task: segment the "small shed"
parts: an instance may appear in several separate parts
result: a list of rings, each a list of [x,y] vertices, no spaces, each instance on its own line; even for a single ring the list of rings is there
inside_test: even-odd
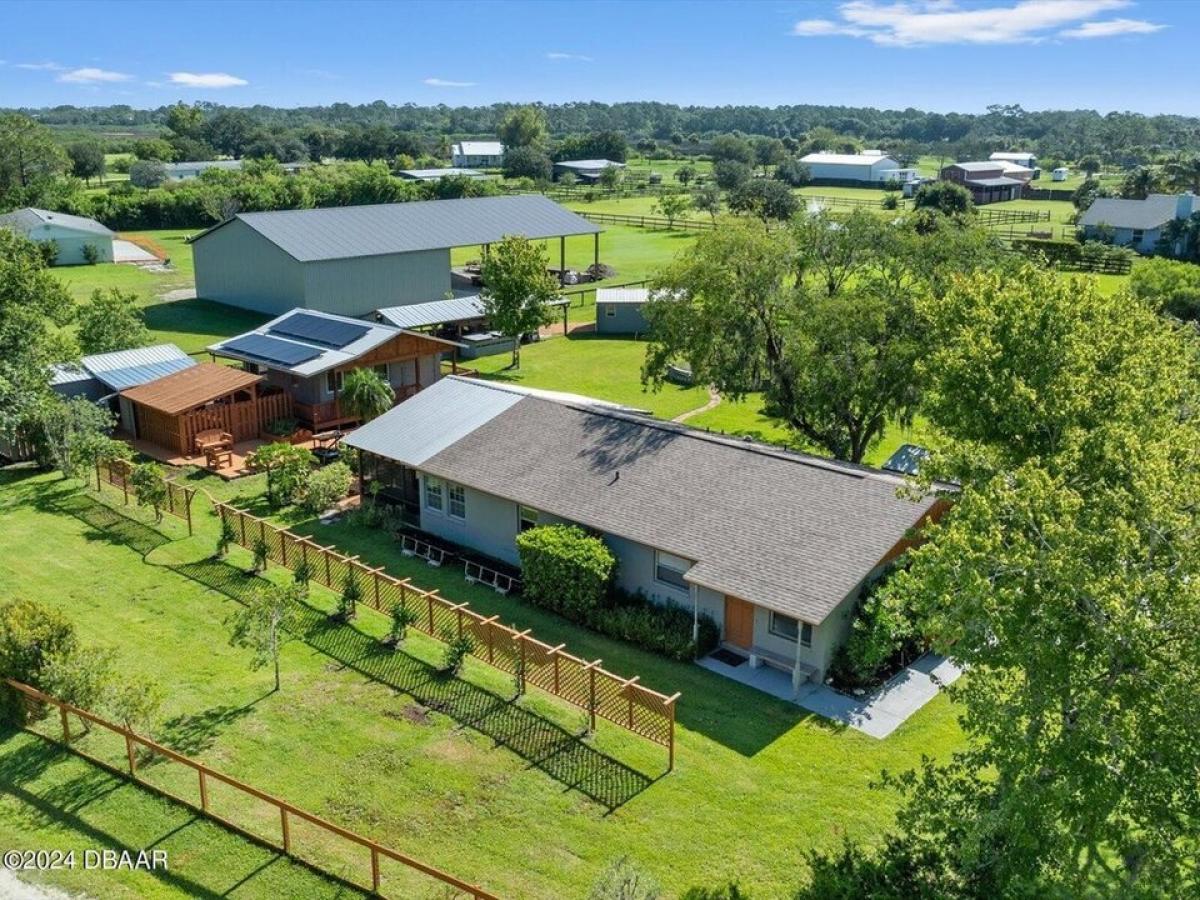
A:
[[[35,208],[23,208],[0,216],[0,227],[7,227],[35,242],[53,244],[57,250],[53,265],[77,265],[92,262],[113,262],[113,232],[94,219]],[[95,259],[89,261],[87,254],[94,251]]]
[[[150,382],[122,391],[120,397],[132,406],[134,430],[133,435],[185,457],[193,455],[195,436],[201,431],[216,429],[230,433],[236,442],[258,438],[264,421],[285,417],[291,413],[290,396],[283,392],[260,395],[258,388],[262,376],[240,369],[208,362],[183,369]]]
[[[648,325],[643,314],[643,308],[650,296],[647,288],[603,288],[596,291],[596,332],[604,334],[639,334],[648,331]]]
[[[1051,177],[1053,182],[1065,182],[1069,177],[1069,168],[1065,167],[1058,167],[1052,170]]]

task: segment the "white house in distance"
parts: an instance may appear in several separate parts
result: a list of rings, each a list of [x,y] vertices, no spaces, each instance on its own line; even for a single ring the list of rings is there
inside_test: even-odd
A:
[[[1036,169],[1037,158],[1034,153],[1026,152],[993,152],[989,158],[992,161],[997,161],[1010,162],[1029,169]]]
[[[451,145],[451,162],[453,167],[460,168],[497,168],[503,165],[504,157],[504,147],[500,141],[462,141]]]
[[[1114,244],[1128,247],[1142,253],[1154,253],[1163,228],[1173,220],[1187,218],[1200,212],[1200,198],[1189,192],[1177,195],[1151,194],[1144,199],[1097,198],[1079,219],[1079,223],[1087,239],[1110,236]]]
[[[800,160],[809,170],[812,180],[846,181],[876,184],[894,181],[903,182],[915,180],[918,176],[916,169],[903,169],[895,159],[879,153],[848,154],[817,152],[805,155]]]
[[[0,227],[7,227],[35,242],[54,244],[57,249],[54,265],[76,265],[90,262],[109,263],[114,261],[113,246],[114,233],[94,219],[34,208],[23,208],[0,216]],[[87,260],[85,246],[95,250],[95,260]]]

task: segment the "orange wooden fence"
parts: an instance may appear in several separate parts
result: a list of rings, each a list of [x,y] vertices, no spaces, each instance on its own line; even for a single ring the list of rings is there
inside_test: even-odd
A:
[[[74,715],[124,739],[126,753],[125,768],[120,768],[99,757],[73,747],[73,751],[115,774],[128,777],[195,810],[256,842],[265,843],[306,864],[327,871],[299,853],[291,831],[292,820],[298,820],[310,824],[320,831],[369,851],[370,881],[354,882],[360,887],[382,895],[381,859],[390,859],[478,900],[499,900],[483,889],[308,812],[290,803],[242,782],[95,714],[67,703],[21,682],[6,678],[7,685],[22,694],[33,705],[42,704],[55,707],[61,724],[61,742],[69,748],[72,739],[68,715]],[[280,826],[280,841],[275,843],[216,813],[209,807],[209,781],[218,782],[277,809]],[[198,802],[145,780],[138,771],[138,749],[190,768],[198,774]],[[343,877],[330,872],[336,879]]]
[[[597,718],[605,719],[668,749],[668,769],[674,769],[675,704],[680,694],[668,696],[639,684],[639,677],[625,679],[600,667],[600,659],[589,662],[564,651],[564,645],[551,646],[499,622],[497,616],[487,617],[439,595],[437,591],[424,591],[405,579],[398,579],[337,551],[333,545],[324,546],[215,499],[213,505],[220,518],[231,525],[237,544],[251,551],[260,540],[265,543],[269,560],[294,570],[303,561],[309,568],[312,580],[340,592],[350,577],[357,578],[365,605],[387,615],[398,604],[416,614],[415,628],[439,640],[465,635],[471,639],[473,656],[516,678],[521,692],[530,683],[587,711],[593,731]]]
[[[118,459],[96,463],[95,469],[97,491],[103,483],[122,489],[125,506],[129,504],[132,485],[130,479],[133,465],[125,460]],[[176,484],[168,478],[163,478],[167,491],[164,511],[185,521],[187,525],[189,534],[193,533],[191,508],[196,489]]]

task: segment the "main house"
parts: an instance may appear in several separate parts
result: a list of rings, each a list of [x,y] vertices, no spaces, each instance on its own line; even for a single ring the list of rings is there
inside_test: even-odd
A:
[[[497,168],[503,165],[504,159],[504,145],[498,141],[462,141],[451,145],[451,165],[458,168]]]
[[[478,245],[485,248],[511,234],[534,239],[559,238],[560,264],[565,263],[565,237],[592,234],[597,263],[601,228],[543,196],[533,194],[313,209],[241,213],[191,238],[198,297],[275,315],[297,308],[361,317],[381,308],[442,299],[452,293],[451,248]]]
[[[756,665],[771,665],[789,673],[795,687],[808,678],[823,679],[848,629],[860,594],[908,547],[918,526],[940,512],[942,502],[931,495],[915,501],[897,496],[904,479],[892,474],[713,435],[617,410],[610,404],[530,392],[472,379],[449,377],[349,435],[344,442],[362,453],[361,468],[409,507],[423,531],[516,566],[520,562],[514,539],[525,529],[548,523],[572,522],[599,533],[618,559],[621,587],[716,619],[726,648]]]
[[[954,163],[943,168],[940,174],[941,179],[960,185],[969,190],[976,205],[1019,199],[1028,179],[1006,173],[1006,167],[1016,165],[1003,161],[968,161]]]
[[[392,386],[398,403],[440,380],[442,355],[457,348],[453,342],[383,324],[313,311],[292,310],[249,332],[212,344],[208,349],[212,355],[240,361],[245,370],[263,377],[263,391],[282,390],[290,399],[290,412],[300,423],[316,432],[354,423],[357,418],[342,405],[340,396],[345,375],[358,368],[371,367]]]
[[[55,249],[54,265],[76,265],[92,262],[101,263],[114,262],[113,243],[114,233],[95,219],[30,207],[16,210],[0,216],[0,227],[6,227],[34,242],[52,244]],[[89,259],[89,254],[94,255],[94,259]]]
[[[1154,253],[1165,228],[1173,221],[1186,219],[1200,212],[1200,198],[1190,192],[1177,195],[1151,194],[1142,199],[1097,198],[1078,220],[1086,239],[1108,239],[1115,244],[1128,247],[1142,253]]]
[[[813,182],[853,182],[865,184],[876,184],[912,181],[917,177],[916,169],[903,169],[895,159],[880,153],[849,154],[817,152],[804,155],[800,161],[807,167]]]

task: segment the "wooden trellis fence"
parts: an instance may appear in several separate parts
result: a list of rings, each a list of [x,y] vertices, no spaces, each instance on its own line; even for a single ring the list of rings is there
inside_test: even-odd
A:
[[[97,492],[101,489],[102,482],[122,490],[124,504],[129,505],[132,486],[130,478],[133,467],[128,461],[118,459],[97,463],[95,468]],[[186,522],[189,535],[193,533],[191,506],[197,489],[177,484],[168,478],[164,478],[167,494],[163,511],[177,517]]]
[[[679,694],[668,696],[641,685],[638,677],[625,679],[600,667],[601,660],[588,662],[565,651],[564,645],[552,646],[533,638],[528,630],[522,632],[500,623],[497,616],[485,616],[439,595],[416,587],[407,579],[398,579],[336,550],[333,545],[324,546],[230,505],[213,500],[215,512],[232,527],[235,541],[252,552],[260,541],[266,545],[268,560],[293,570],[303,562],[307,564],[312,580],[340,592],[351,578],[357,579],[365,605],[387,615],[399,604],[416,615],[412,626],[440,641],[467,635],[472,643],[472,656],[514,677],[522,693],[529,683],[587,711],[593,730],[599,717],[668,749],[668,770],[675,766],[675,707]]]
[[[338,878],[343,877],[307,859],[299,852],[292,834],[292,824],[296,821],[315,827],[318,831],[369,852],[370,880],[354,883],[382,896],[381,860],[392,860],[478,900],[499,900],[494,895],[478,887],[308,812],[284,800],[253,787],[82,708],[76,707],[23,683],[5,678],[7,685],[24,696],[31,707],[50,706],[57,710],[61,731],[61,742],[83,757],[113,773],[130,779],[191,808],[256,842],[281,850],[284,854]],[[227,786],[241,795],[266,804],[276,810],[280,829],[279,843],[266,838],[213,811],[209,796],[212,782]],[[138,751],[144,751],[191,769],[197,773],[198,801],[166,789],[143,778],[139,772]],[[73,715],[123,739],[125,754],[123,765],[118,765],[70,745],[72,738],[68,715]],[[55,740],[51,735],[35,731],[44,738]]]

